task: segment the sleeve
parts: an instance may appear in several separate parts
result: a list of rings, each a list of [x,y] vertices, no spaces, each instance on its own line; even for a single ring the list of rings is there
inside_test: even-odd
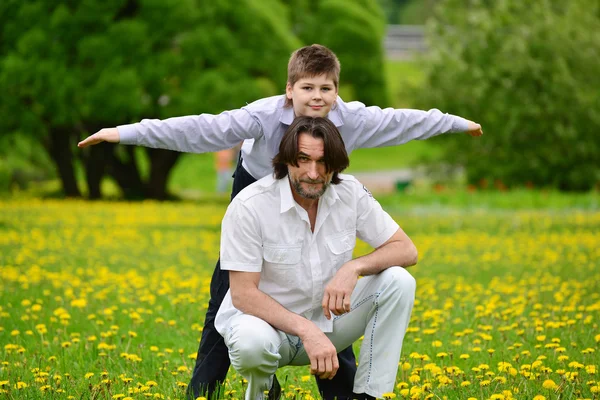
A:
[[[357,237],[374,248],[377,248],[387,241],[398,230],[399,226],[388,213],[383,210],[381,206],[365,186],[356,181],[357,209]]]
[[[220,266],[222,270],[229,270],[251,272],[260,272],[262,268],[263,255],[262,236],[259,221],[254,212],[244,204],[234,199],[228,208],[222,222],[220,250]]]
[[[427,111],[408,109],[396,109],[390,108],[382,109],[376,106],[365,107],[361,113],[363,120],[361,133],[356,139],[357,148],[367,148],[393,146],[403,144],[413,140],[424,140],[442,134],[450,132],[465,132],[468,128],[468,120],[458,116],[447,114],[435,109]]]
[[[200,153],[217,151],[232,148],[245,139],[256,139],[262,135],[262,127],[258,120],[247,110],[243,108],[235,110],[227,111],[217,115],[204,114],[171,118],[165,120],[145,119],[138,123],[118,126],[120,138],[120,143],[125,144],[166,149],[184,152]]]

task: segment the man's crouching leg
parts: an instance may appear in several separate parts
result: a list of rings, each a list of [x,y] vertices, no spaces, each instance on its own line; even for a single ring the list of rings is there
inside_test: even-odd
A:
[[[349,314],[358,314],[365,313],[367,324],[364,331],[364,337],[361,347],[358,367],[354,385],[354,393],[366,393],[374,397],[382,397],[384,392],[393,392],[404,335],[409,323],[415,297],[416,281],[405,268],[397,267],[391,267],[378,274],[360,279],[352,296],[352,310]],[[343,325],[344,316],[339,320]]]
[[[230,327],[225,336],[225,343],[228,347],[231,363],[235,370],[248,381],[248,385],[245,396],[245,400],[261,400],[265,397],[264,392],[271,388],[273,377],[278,367],[281,358],[279,351],[282,339],[278,332],[270,325],[261,319],[248,315],[235,316],[230,323]]]

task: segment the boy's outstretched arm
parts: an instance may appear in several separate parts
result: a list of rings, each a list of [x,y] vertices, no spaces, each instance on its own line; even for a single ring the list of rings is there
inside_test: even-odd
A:
[[[375,106],[366,106],[359,102],[342,103],[338,98],[339,111],[347,129],[353,129],[355,133],[351,138],[351,149],[393,146],[400,145],[415,140],[425,140],[442,134],[453,133],[466,133],[471,136],[476,137],[483,135],[482,126],[477,123],[456,115],[444,113],[436,109],[427,110],[382,108]]]
[[[204,114],[171,118],[163,120],[151,119],[145,119],[138,123],[102,129],[78,143],[78,147],[82,148],[103,142],[118,143],[196,153],[213,152],[232,148],[245,139],[256,139],[262,135],[262,127],[245,109],[226,111],[218,115]]]

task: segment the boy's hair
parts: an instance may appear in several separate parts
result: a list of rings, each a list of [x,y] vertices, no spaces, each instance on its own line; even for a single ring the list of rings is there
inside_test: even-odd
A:
[[[323,160],[328,173],[333,172],[331,183],[338,184],[342,181],[337,175],[349,166],[349,159],[345,147],[344,142],[338,129],[331,121],[326,118],[318,117],[301,116],[295,118],[293,122],[284,134],[279,147],[279,152],[274,158],[272,162],[274,173],[276,179],[282,179],[288,175],[288,165],[292,165],[298,168],[298,139],[301,134],[308,134],[315,138],[322,139],[324,143],[324,155]]]
[[[337,90],[338,89],[340,70],[340,63],[334,52],[322,45],[315,44],[303,47],[293,52],[288,63],[288,73],[287,82],[292,86],[299,80],[308,77],[314,77],[319,75],[326,74],[328,78],[332,79]],[[291,100],[287,98],[286,106],[291,106]]]

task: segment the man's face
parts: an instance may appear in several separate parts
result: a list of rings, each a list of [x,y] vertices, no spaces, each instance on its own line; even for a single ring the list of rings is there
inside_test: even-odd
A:
[[[331,109],[337,97],[337,89],[332,79],[328,78],[326,74],[322,74],[314,77],[300,79],[292,86],[288,83],[286,87],[286,92],[287,98],[292,100],[295,116],[325,117]]]
[[[288,174],[293,191],[302,197],[308,199],[318,199],[325,191],[330,184],[333,173],[327,173],[325,164],[323,159],[324,155],[324,147],[323,140],[319,138],[315,138],[308,134],[299,134],[298,141],[298,154],[297,158],[298,168],[292,165],[288,165]]]

